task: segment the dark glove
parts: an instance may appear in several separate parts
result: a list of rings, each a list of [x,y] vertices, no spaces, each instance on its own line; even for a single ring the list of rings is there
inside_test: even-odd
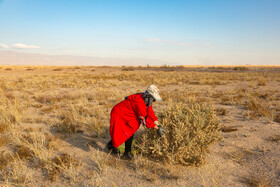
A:
[[[166,130],[165,128],[160,125],[158,125],[158,127],[157,132],[160,137],[161,137],[165,134]]]

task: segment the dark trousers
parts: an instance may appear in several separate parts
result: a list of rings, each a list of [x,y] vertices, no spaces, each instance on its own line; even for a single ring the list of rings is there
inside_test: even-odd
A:
[[[133,142],[134,135],[133,135],[126,141],[125,142],[125,151],[126,153],[131,152],[132,148],[132,140]],[[113,149],[114,148],[112,144],[112,139],[108,144],[109,149]]]
[[[125,143],[125,151],[126,153],[131,152],[132,148],[132,143],[134,136],[133,134]]]

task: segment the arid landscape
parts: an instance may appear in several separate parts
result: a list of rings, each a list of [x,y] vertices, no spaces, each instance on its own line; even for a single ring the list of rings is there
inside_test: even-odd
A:
[[[157,66],[122,67],[96,66],[2,66],[0,68],[0,186],[208,186],[280,186],[280,66]],[[105,147],[109,139],[110,111],[114,105],[123,100],[125,96],[144,91],[150,83],[159,87],[163,102],[154,103],[153,108],[161,123],[167,130],[166,136],[162,138],[157,137],[154,131],[140,127],[136,134],[134,153],[136,158],[131,161],[123,160],[107,151]]]

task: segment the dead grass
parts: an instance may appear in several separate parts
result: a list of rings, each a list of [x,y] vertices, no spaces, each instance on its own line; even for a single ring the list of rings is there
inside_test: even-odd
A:
[[[49,165],[45,168],[47,168],[47,179],[51,181],[56,181],[62,174],[62,178],[63,177],[70,180],[71,182],[75,182],[78,180],[79,176],[79,172],[80,172],[79,168],[81,167],[81,161],[78,160],[75,156],[71,156],[68,154],[64,153],[64,154],[54,157],[53,159],[49,161]]]
[[[266,84],[265,80],[263,79],[265,78],[259,78],[258,81],[258,86],[265,86]]]
[[[247,159],[251,158],[254,154],[254,152],[252,150],[244,148],[238,148],[238,150],[233,152],[229,154],[227,154],[226,153],[225,158],[233,161],[238,163],[242,165],[247,161]]]
[[[277,113],[274,120],[275,122],[280,123],[280,113]]]
[[[268,141],[276,142],[280,142],[280,135],[275,135],[268,137]]]
[[[57,68],[53,69],[53,71],[62,71],[64,69],[62,68]]]
[[[217,115],[221,115],[222,116],[227,115],[229,111],[221,107],[217,108],[216,107],[215,111]]]
[[[255,173],[253,174],[252,174],[248,177],[242,177],[241,182],[242,182],[248,186],[253,187],[270,187],[274,186],[272,180],[268,178],[264,175],[258,174],[259,173]]]
[[[274,111],[268,103],[260,99],[259,98],[252,95],[248,95],[247,99],[245,103],[245,106],[250,110],[256,113],[256,115],[264,117],[270,121],[273,121],[275,116],[274,113]]]
[[[8,142],[8,140],[6,136],[2,135],[0,135],[0,147],[6,145]],[[1,133],[1,132],[0,131],[0,133]]]
[[[223,132],[227,133],[236,131],[239,130],[235,127],[237,126],[226,126],[222,125],[220,130]]]

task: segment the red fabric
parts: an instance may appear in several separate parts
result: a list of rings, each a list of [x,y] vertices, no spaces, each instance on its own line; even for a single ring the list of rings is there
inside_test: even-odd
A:
[[[128,96],[128,98],[114,106],[111,112],[110,129],[110,133],[112,141],[113,146],[116,147],[120,146],[136,132],[140,126],[140,118],[138,117],[142,117],[146,118],[146,126],[149,128],[154,128],[155,126],[154,121],[158,121],[151,106],[147,108],[141,94],[136,94]]]

